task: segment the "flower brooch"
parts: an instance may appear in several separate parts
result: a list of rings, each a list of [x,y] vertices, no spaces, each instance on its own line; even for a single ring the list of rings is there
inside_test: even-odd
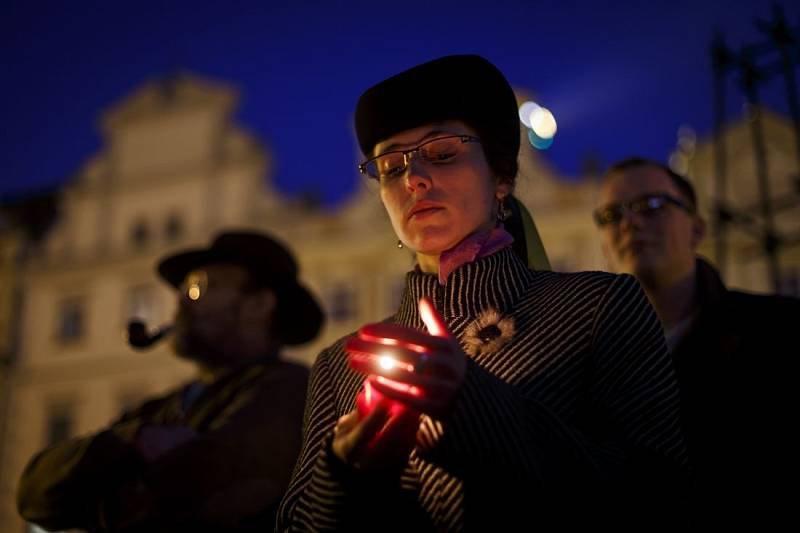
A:
[[[464,339],[466,352],[473,357],[482,354],[497,352],[512,339],[515,332],[515,325],[513,317],[509,316],[504,317],[495,309],[489,308],[467,327],[464,334]]]

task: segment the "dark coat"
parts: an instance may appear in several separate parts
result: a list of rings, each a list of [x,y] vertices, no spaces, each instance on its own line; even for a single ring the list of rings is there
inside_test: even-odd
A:
[[[392,322],[423,330],[417,304],[421,296],[430,297],[449,328],[471,355],[465,379],[449,414],[438,419],[423,416],[416,444],[401,476],[375,478],[349,469],[330,450],[331,432],[338,418],[352,410],[364,377],[351,370],[341,341],[321,353],[313,366],[304,427],[304,443],[294,476],[279,511],[279,531],[503,531],[532,530],[541,531],[602,530],[602,524],[634,523],[635,531],[655,531],[678,519],[680,512],[673,500],[686,492],[681,484],[686,456],[679,418],[679,392],[659,320],[634,277],[597,273],[532,272],[508,248],[457,268],[441,286],[436,275],[409,272],[402,303]],[[500,338],[490,342],[480,341],[483,328],[513,323]],[[491,318],[494,309],[503,319]]]
[[[682,391],[683,416],[691,461],[695,473],[693,496],[697,530],[737,530],[749,526],[762,531],[769,523],[782,524],[794,513],[796,502],[789,503],[790,493],[784,484],[795,485],[797,478],[796,460],[798,448],[796,434],[798,362],[800,355],[800,300],[781,296],[751,294],[726,289],[716,271],[704,260],[697,261],[700,312],[686,335],[675,348],[673,354]]]
[[[157,532],[270,530],[274,521],[275,508],[288,483],[300,445],[301,421],[309,371],[304,366],[278,361],[249,366],[232,372],[206,388],[185,411],[182,407],[185,388],[179,388],[124,415],[107,429],[96,434],[59,443],[41,452],[31,460],[21,479],[17,495],[19,512],[27,520],[49,529],[77,528],[92,531]],[[146,464],[133,445],[139,428],[148,425],[186,425],[199,433],[198,437],[166,453],[152,462]]]

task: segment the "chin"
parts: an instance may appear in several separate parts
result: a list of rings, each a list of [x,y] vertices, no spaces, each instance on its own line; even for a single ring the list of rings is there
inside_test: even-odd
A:
[[[455,235],[445,227],[441,229],[430,229],[425,231],[423,235],[417,235],[416,238],[409,241],[413,243],[412,247],[417,253],[421,253],[427,255],[438,255],[445,251],[454,247],[468,235]]]
[[[172,347],[176,356],[187,361],[210,364],[214,363],[213,359],[215,358],[215,354],[207,354],[206,344],[189,336],[177,335],[173,337]]]

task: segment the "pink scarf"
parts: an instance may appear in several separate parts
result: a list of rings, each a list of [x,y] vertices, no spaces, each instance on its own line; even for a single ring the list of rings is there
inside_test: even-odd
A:
[[[492,254],[512,244],[514,239],[503,227],[501,223],[491,230],[475,233],[467,237],[452,248],[441,253],[439,265],[439,283],[444,285],[449,274],[462,265]]]

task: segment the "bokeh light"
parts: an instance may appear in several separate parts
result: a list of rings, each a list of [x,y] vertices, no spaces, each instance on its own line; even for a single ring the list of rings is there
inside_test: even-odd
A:
[[[551,139],[555,134],[557,130],[557,125],[553,114],[547,109],[543,107],[538,107],[531,112],[530,119],[531,129],[535,132],[537,136],[543,139]]]
[[[528,130],[528,138],[531,145],[540,150],[546,150],[552,145],[553,141],[553,137],[548,138],[544,139],[540,137],[532,130]]]
[[[393,357],[386,355],[380,357],[378,363],[383,369],[387,370],[391,370],[395,367],[396,363],[395,359]]]
[[[527,128],[531,128],[530,118],[535,109],[539,108],[539,105],[531,101],[527,101],[520,105],[519,110],[519,114],[520,120]]]

